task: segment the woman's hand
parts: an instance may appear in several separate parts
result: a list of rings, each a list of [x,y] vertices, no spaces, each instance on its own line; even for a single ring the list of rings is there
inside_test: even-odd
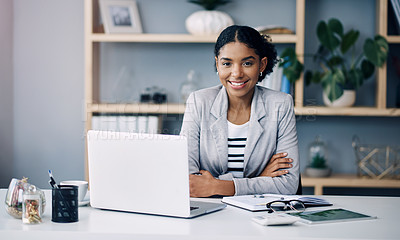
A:
[[[189,175],[190,191],[190,196],[193,197],[208,197],[214,195],[215,195],[214,190],[218,180],[213,177],[210,172],[204,170],[200,170],[200,174],[199,175],[191,174]]]
[[[286,170],[287,168],[290,168],[294,165],[290,164],[294,161],[293,160],[289,158],[285,158],[287,155],[287,153],[280,153],[273,155],[271,159],[268,163],[266,167],[260,175],[261,176],[275,177],[283,175],[288,173],[290,171]],[[285,170],[279,170],[281,169],[285,169]]]

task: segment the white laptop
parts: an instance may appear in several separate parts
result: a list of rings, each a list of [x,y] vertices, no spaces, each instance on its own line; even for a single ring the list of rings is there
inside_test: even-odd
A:
[[[187,141],[185,137],[173,135],[126,133],[122,132],[100,131],[89,130],[87,135],[88,149],[88,159],[90,194],[90,203],[92,207],[102,209],[171,216],[177,217],[190,218],[222,209],[227,205],[220,203],[214,203],[190,201],[189,184]]]

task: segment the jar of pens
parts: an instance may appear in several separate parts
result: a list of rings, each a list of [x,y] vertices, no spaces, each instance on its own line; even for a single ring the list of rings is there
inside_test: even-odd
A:
[[[54,179],[51,171],[49,169],[49,174],[50,180],[49,182],[52,187],[52,221],[60,223],[67,223],[76,222],[79,220],[78,213],[78,186],[68,185],[58,185]]]
[[[42,216],[45,210],[46,202],[45,196],[44,192],[35,186],[27,182],[27,178],[24,178],[21,180],[14,178],[11,181],[7,192],[5,201],[7,213],[16,218],[19,218],[23,220],[23,223],[30,224],[36,224],[42,222]]]

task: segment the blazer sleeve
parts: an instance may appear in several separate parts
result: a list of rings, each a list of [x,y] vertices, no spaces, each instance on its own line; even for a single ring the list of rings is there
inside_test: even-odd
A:
[[[290,95],[287,95],[285,102],[285,107],[279,112],[278,121],[278,130],[276,139],[271,139],[271,141],[276,141],[276,150],[273,154],[284,152],[288,152],[288,157],[293,159],[292,168],[289,168],[289,173],[278,177],[266,177],[242,178],[234,178],[233,180],[235,184],[235,195],[262,194],[262,193],[283,194],[295,194],[298,188],[299,174],[299,161],[298,144],[296,127],[296,123],[293,105],[293,101]]]
[[[189,173],[191,174],[199,171],[200,169],[199,155],[200,149],[200,118],[198,110],[196,104],[195,94],[194,92],[189,95],[186,103],[186,107],[182,124],[180,135],[187,137],[188,147]]]

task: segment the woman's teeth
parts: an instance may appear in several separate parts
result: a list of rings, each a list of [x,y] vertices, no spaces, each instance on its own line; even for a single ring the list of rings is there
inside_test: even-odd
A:
[[[229,82],[234,86],[240,86],[246,83],[247,81],[239,83],[233,82]]]

